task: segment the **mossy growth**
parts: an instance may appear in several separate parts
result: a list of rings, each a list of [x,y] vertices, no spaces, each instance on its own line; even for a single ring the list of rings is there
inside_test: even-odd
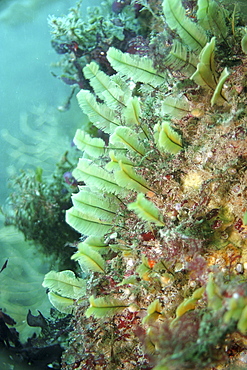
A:
[[[78,233],[69,227],[65,221],[65,212],[71,205],[71,194],[76,188],[76,182],[71,173],[76,156],[66,152],[62,157],[56,168],[52,176],[43,176],[43,171],[40,167],[35,170],[22,170],[19,175],[10,179],[9,186],[11,190],[5,208],[5,223],[8,225],[14,225],[22,232],[27,240],[34,242],[38,249],[47,256],[51,257],[51,262],[56,260],[60,267],[71,265],[70,258],[72,253],[69,245],[78,239]]]
[[[226,48],[233,58],[236,50],[241,61],[237,67],[232,62],[230,74],[219,56],[224,44],[230,42],[234,37],[227,10],[214,1],[209,2],[213,6],[206,16],[204,25],[200,12],[209,1],[198,1],[198,12],[192,5],[186,13],[181,1],[164,0],[160,9],[166,18],[162,31],[155,30],[150,36],[149,56],[132,55],[111,47],[107,52],[107,60],[116,73],[111,75],[101,70],[98,64],[92,61],[82,69],[89,86],[76,95],[80,106],[94,126],[110,135],[108,145],[77,130],[76,136],[77,146],[83,152],[73,175],[80,183],[77,194],[72,196],[73,205],[66,213],[67,222],[84,236],[72,258],[78,261],[86,290],[71,308],[75,318],[71,344],[63,357],[64,369],[69,370],[79,366],[85,369],[97,369],[97,365],[108,370],[119,369],[122,363],[125,369],[211,369],[237,362],[235,347],[241,351],[245,346],[246,304],[246,228],[244,215],[247,209],[246,168],[246,136],[245,82],[247,61],[239,43],[233,50]],[[60,302],[68,296],[68,290],[59,289]],[[240,23],[234,29],[238,36],[244,30]],[[216,26],[213,9],[217,11],[220,29]]]
[[[227,361],[227,353],[225,350],[225,345],[231,347],[235,331],[240,331],[240,337],[246,334],[246,315],[245,311],[246,303],[247,285],[246,280],[240,277],[236,277],[226,278],[222,273],[218,273],[216,279],[211,273],[206,288],[205,296],[202,295],[202,288],[200,288],[193,294],[191,298],[187,298],[176,310],[182,315],[170,323],[166,322],[164,323],[151,325],[149,330],[151,339],[156,348],[156,354],[159,359],[158,364],[154,369],[161,369],[166,366],[169,369],[178,368],[185,369],[189,367],[191,369],[210,369],[214,366],[218,368],[217,366]],[[244,341],[238,340],[238,343],[232,352],[244,350]],[[202,299],[200,304],[195,305],[195,293],[197,294],[196,301]],[[193,307],[190,306],[193,301]]]
[[[51,31],[51,42],[52,46],[57,53],[62,56],[58,62],[52,65],[59,70],[59,75],[53,73],[53,75],[72,87],[72,92],[66,104],[60,107],[61,110],[68,109],[72,97],[77,89],[89,89],[88,82],[82,72],[83,67],[89,62],[94,61],[98,63],[103,71],[110,75],[115,72],[106,57],[107,50],[112,46],[124,51],[128,50],[133,53],[137,50],[144,55],[147,53],[147,42],[146,37],[150,30],[150,22],[153,23],[153,16],[157,10],[156,3],[148,2],[144,1],[144,5],[139,4],[128,0],[116,1],[106,0],[102,2],[101,6],[96,6],[88,7],[86,13],[82,15],[81,0],[77,2],[76,6],[71,8],[68,15],[61,17],[50,16],[48,21]]]

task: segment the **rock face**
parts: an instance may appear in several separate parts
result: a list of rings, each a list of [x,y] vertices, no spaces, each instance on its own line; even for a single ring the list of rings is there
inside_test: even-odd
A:
[[[242,21],[229,20],[229,9],[214,1],[182,2],[178,0],[165,0],[154,8],[154,1],[149,0],[136,19],[141,22],[142,11],[151,19],[149,31],[140,27],[139,31],[145,33],[145,53],[127,53],[110,40],[103,54],[109,69],[90,58],[81,71],[89,86],[77,94],[79,106],[94,126],[109,136],[107,141],[78,129],[74,141],[82,156],[72,174],[79,191],[71,197],[72,207],[66,211],[66,222],[82,235],[79,242],[75,241],[76,253],[71,257],[78,262],[77,277],[70,271],[47,273],[43,285],[50,288],[49,298],[58,311],[73,313],[71,340],[63,355],[62,366],[63,370],[82,369],[152,369],[156,370],[193,369],[218,369],[244,366],[247,328],[247,275],[246,244],[247,228],[246,145],[247,141],[246,94],[246,73],[247,59],[241,47],[244,31]],[[131,2],[118,12],[114,11],[114,28],[131,9]],[[79,47],[85,42],[82,31],[76,41]],[[73,57],[80,59],[83,55],[74,53]]]

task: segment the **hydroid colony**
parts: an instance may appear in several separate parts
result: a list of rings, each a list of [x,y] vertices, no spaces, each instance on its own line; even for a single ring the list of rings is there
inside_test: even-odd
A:
[[[130,54],[113,45],[106,50],[107,69],[102,68],[92,59],[83,68],[83,79],[88,83],[77,95],[78,103],[93,125],[108,134],[108,142],[98,137],[93,137],[82,130],[77,130],[74,141],[82,154],[73,175],[79,183],[78,192],[72,195],[73,206],[66,213],[66,222],[83,235],[72,258],[79,263],[79,278],[70,270],[59,272],[53,271],[46,275],[43,285],[50,289],[49,298],[59,311],[73,313],[73,331],[70,344],[63,356],[63,369],[153,369],[157,370],[212,368],[236,368],[245,358],[247,321],[246,246],[246,97],[246,57],[244,28],[236,9],[227,8],[213,0],[198,0],[197,4],[186,2],[187,12],[179,0],[164,0],[152,18],[152,31],[148,34],[149,40],[146,55]],[[136,3],[152,7],[152,2],[141,1]],[[77,43],[83,42],[77,34]]]

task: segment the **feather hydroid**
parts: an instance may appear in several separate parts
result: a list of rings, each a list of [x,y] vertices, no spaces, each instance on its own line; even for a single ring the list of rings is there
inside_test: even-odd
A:
[[[124,190],[117,184],[113,175],[105,170],[104,168],[100,167],[95,164],[90,160],[84,158],[80,158],[77,168],[73,172],[73,176],[80,181],[84,181],[88,185],[93,188],[97,188],[98,189],[106,192],[118,194]]]
[[[68,298],[77,299],[84,295],[86,290],[86,284],[84,280],[76,277],[73,271],[67,270],[61,272],[57,272],[52,270],[45,275],[44,280],[42,286],[60,295]]]
[[[165,225],[163,221],[161,220],[161,216],[157,207],[151,202],[145,198],[144,194],[141,193],[137,195],[137,198],[135,202],[129,204],[128,207],[129,210],[133,210],[142,220],[156,224],[158,226],[163,226]]]
[[[109,296],[96,298],[93,296],[89,297],[90,307],[86,310],[85,314],[87,318],[88,317],[92,315],[97,318],[102,318],[112,316],[118,313],[119,313],[129,306],[129,305],[122,301],[118,299],[113,298]]]
[[[91,248],[84,244],[85,245],[80,245],[79,251],[75,253],[72,257],[72,259],[79,261],[80,264],[83,269],[104,273],[105,263],[104,259],[103,259],[99,253]]]
[[[141,82],[150,84],[156,86],[164,82],[165,80],[165,74],[160,73],[155,70],[152,59],[146,57],[142,57],[138,55],[133,55],[126,53],[124,53],[119,50],[114,48],[115,47],[110,47],[107,53],[107,57],[109,61],[113,68],[117,71],[123,76],[127,76],[135,82]]]
[[[91,122],[98,128],[109,134],[113,133],[116,127],[120,125],[120,122],[116,118],[114,110],[110,109],[107,105],[98,103],[95,97],[92,93],[87,90],[81,90],[77,95],[78,102],[80,107],[85,114],[87,114]]]
[[[207,37],[205,31],[198,25],[190,20],[185,14],[185,10],[182,5],[180,0],[163,0],[163,10],[167,23],[172,30],[176,30],[178,34],[186,45],[193,50],[200,51],[205,45],[207,41]]]

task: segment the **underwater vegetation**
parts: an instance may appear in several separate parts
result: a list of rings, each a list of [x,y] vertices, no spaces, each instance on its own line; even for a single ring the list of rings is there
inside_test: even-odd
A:
[[[36,369],[43,370],[50,369],[51,363],[53,369],[61,369],[61,356],[63,349],[63,342],[66,343],[69,331],[72,329],[70,325],[70,316],[63,317],[59,312],[51,309],[51,304],[46,298],[46,293],[41,284],[45,273],[49,271],[50,265],[49,261],[37,252],[37,247],[32,243],[25,242],[23,234],[13,226],[2,226],[3,218],[1,215],[1,219],[0,241],[1,245],[0,268],[0,280],[1,284],[0,295],[1,308],[0,309],[0,365],[2,370],[6,370],[11,369],[15,370]]]
[[[163,0],[152,17],[152,30],[144,36],[147,40],[145,53],[131,53],[111,44],[106,53],[107,64],[114,74],[91,58],[81,70],[87,83],[77,95],[79,105],[92,124],[109,136],[108,143],[81,130],[76,131],[74,142],[82,154],[72,176],[79,182],[78,191],[71,197],[73,206],[66,212],[66,222],[82,235],[72,259],[78,262],[77,276],[68,269],[62,272],[52,271],[46,275],[43,284],[49,291],[49,299],[59,311],[74,314],[70,343],[63,355],[62,369],[153,369],[157,370],[184,369],[215,369],[237,367],[246,362],[247,305],[246,256],[246,61],[244,42],[245,32],[237,6],[234,12],[216,1],[184,2],[185,9],[181,1]],[[78,44],[85,42],[78,37]]]
[[[60,17],[50,16],[48,22],[51,28],[51,33],[52,37],[51,44],[57,54],[61,55],[59,62],[54,63],[53,67],[61,71],[59,74],[53,72],[53,75],[58,78],[66,84],[71,86],[72,90],[67,102],[59,109],[66,110],[69,108],[71,100],[76,90],[82,89],[90,89],[90,85],[82,72],[82,68],[88,63],[92,61],[97,62],[101,69],[109,75],[115,73],[106,56],[107,50],[112,46],[116,47],[124,52],[135,53],[137,49],[139,53],[145,53],[147,48],[146,36],[150,30],[149,19],[152,23],[152,14],[155,14],[156,2],[152,1],[149,5],[145,0],[142,6],[142,2],[126,0],[116,1],[106,0],[99,6],[93,6],[87,9],[87,14],[82,17],[81,10],[82,1],[77,2],[76,6],[72,8],[67,16]]]
[[[54,173],[50,176],[44,176],[42,167],[38,167],[34,170],[24,170],[12,177],[9,181],[9,185],[11,191],[3,211],[5,215],[5,224],[14,226],[23,233],[26,240],[33,242],[41,253],[50,259],[50,264],[58,263],[60,268],[71,264],[70,259],[72,252],[71,244],[78,238],[79,234],[68,225],[65,221],[65,212],[71,205],[71,193],[76,190],[77,182],[73,177],[71,172],[78,157],[75,148],[70,148],[70,154],[67,150],[57,164]]]
[[[62,317],[63,315],[53,309],[50,303],[46,298],[46,293],[41,284],[45,273],[50,269],[52,257],[49,259],[37,251],[37,245],[26,241],[22,233],[13,226],[2,226],[3,218],[1,215],[0,222],[1,220],[0,241],[1,245],[0,268],[0,280],[1,284],[0,295],[1,308],[0,309],[0,365],[1,369],[6,370],[11,369],[16,370],[35,369],[44,370],[52,368],[57,369],[61,369],[61,356],[63,349],[63,343],[66,343],[68,339],[68,334],[72,329],[70,325],[71,316]]]
[[[235,369],[246,364],[247,304],[247,248],[246,127],[246,83],[247,65],[244,22],[237,6],[233,9],[213,0],[184,1],[178,0],[165,0],[157,2],[144,1],[111,2],[109,27],[116,27],[115,16],[122,19],[121,29],[111,31],[112,38],[103,51],[104,64],[89,55],[84,59],[84,50],[91,50],[84,30],[93,25],[80,20],[79,5],[68,16],[58,20],[51,18],[55,32],[53,45],[65,58],[79,63],[78,69],[74,63],[67,63],[66,78],[74,76],[77,85],[81,88],[77,95],[79,105],[97,131],[105,133],[104,140],[81,129],[76,130],[74,142],[81,154],[77,165],[72,174],[75,188],[71,197],[72,206],[66,210],[66,223],[82,237],[73,240],[74,252],[71,260],[79,262],[75,268],[66,267],[64,271],[52,270],[45,275],[43,285],[53,306],[62,313],[72,315],[70,338],[62,357],[62,369],[144,369],[164,370],[189,369]],[[126,46],[125,29],[133,31],[138,46],[131,49],[121,48],[121,40]],[[100,16],[102,36],[92,32],[93,44],[104,37],[109,38],[105,23],[109,18]],[[149,29],[143,29],[139,13],[149,16]],[[125,17],[127,11],[132,13],[129,25]],[[104,7],[97,10],[96,14],[104,12]],[[136,4],[141,6],[136,16]]]

